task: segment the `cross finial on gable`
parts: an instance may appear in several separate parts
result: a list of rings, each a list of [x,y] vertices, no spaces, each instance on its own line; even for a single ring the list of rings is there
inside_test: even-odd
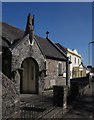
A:
[[[48,38],[49,32],[47,30],[46,34],[46,38]]]

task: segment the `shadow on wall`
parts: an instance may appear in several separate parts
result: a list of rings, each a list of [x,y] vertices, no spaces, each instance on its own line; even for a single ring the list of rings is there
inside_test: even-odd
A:
[[[87,88],[89,84],[89,78],[87,77],[82,77],[80,78],[75,78],[70,80],[70,90],[68,98],[68,100],[70,103],[70,104],[75,100],[76,100],[77,97],[81,95],[83,95]]]
[[[9,78],[11,78],[11,67],[12,55],[10,50],[6,47],[2,47],[2,72]]]

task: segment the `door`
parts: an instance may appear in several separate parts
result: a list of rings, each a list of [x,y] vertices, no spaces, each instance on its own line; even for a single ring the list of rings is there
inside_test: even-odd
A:
[[[22,92],[23,93],[37,93],[38,91],[37,92],[38,88],[38,67],[36,63],[33,59],[29,58],[28,58],[24,60],[22,64],[23,71],[22,74],[22,82],[20,83],[22,83],[21,87],[23,88],[21,88],[22,90],[21,89]]]

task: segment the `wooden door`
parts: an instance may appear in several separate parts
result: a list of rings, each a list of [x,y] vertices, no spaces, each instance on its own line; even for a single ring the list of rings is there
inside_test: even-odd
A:
[[[22,91],[21,89],[22,93],[37,93],[37,89],[38,85],[37,82],[38,84],[38,69],[36,64],[35,61],[29,58],[29,59],[24,60],[24,62],[22,64],[23,69],[22,78]]]

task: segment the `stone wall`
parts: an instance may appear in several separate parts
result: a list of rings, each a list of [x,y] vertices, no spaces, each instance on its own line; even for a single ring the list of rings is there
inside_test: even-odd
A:
[[[16,45],[12,51],[12,71],[14,71],[16,69],[20,68],[23,61],[25,59],[29,57],[31,57],[35,59],[39,66],[39,71],[41,71],[42,70],[44,66],[43,67],[44,58],[43,54],[41,52],[35,39],[33,41],[31,45],[29,38],[29,35],[28,35],[26,36],[25,36],[21,42],[17,45]]]
[[[2,120],[2,75],[0,71],[0,120]]]
[[[39,77],[38,86],[39,84],[39,93],[45,89],[51,88],[54,85],[66,85],[66,77],[60,76],[58,74],[58,65],[60,61],[63,65],[63,69],[62,67],[63,71],[67,72],[66,71],[66,62],[62,61],[55,60],[43,58],[45,57],[43,55],[36,40],[35,38],[32,43],[31,45],[29,38],[29,35],[26,36],[25,36],[21,42],[16,46],[15,47],[12,51],[12,71],[14,71],[19,68],[21,68],[21,63],[22,65],[23,60],[29,57],[34,58],[38,64],[39,68],[39,73],[41,73]],[[47,61],[47,65],[48,65],[47,69],[46,73],[47,71],[47,76],[44,77],[44,73],[43,72],[44,68],[44,64],[45,60]]]
[[[20,98],[18,89],[16,87],[16,83],[13,82],[4,75],[5,74],[0,73],[2,76],[2,80],[1,78],[2,84],[2,119],[12,118],[10,119],[15,118],[19,118],[20,109],[19,105],[20,107]]]
[[[30,43],[29,36],[30,35],[28,35],[24,37],[22,41],[20,41],[20,43],[16,45],[12,51],[12,71],[14,71],[19,68],[21,68],[21,65],[24,60],[25,59],[29,57],[33,58],[38,64],[39,69],[39,73],[41,73],[39,77],[38,85],[39,87],[39,92],[40,94],[43,90],[43,83],[44,85],[43,80],[44,80],[43,76],[43,73],[40,71],[43,71],[44,67],[44,60],[45,62],[44,57],[39,48],[37,41],[35,39],[31,42],[33,43]],[[20,79],[19,80],[20,82]]]
[[[59,77],[58,70],[58,65],[61,61],[62,65],[63,69],[62,67],[62,74],[65,70],[66,72],[66,62],[62,61],[55,60],[47,59],[47,63],[46,70],[47,68],[46,75],[44,82],[44,88],[47,89],[52,88],[54,84],[55,85],[66,85],[66,77],[62,76],[65,74],[63,74],[60,76]]]
[[[70,82],[71,85],[70,90],[70,101],[74,101],[78,96],[82,95],[86,92],[87,88],[88,86],[89,88],[89,81],[88,77],[82,77],[80,78],[71,79]]]

